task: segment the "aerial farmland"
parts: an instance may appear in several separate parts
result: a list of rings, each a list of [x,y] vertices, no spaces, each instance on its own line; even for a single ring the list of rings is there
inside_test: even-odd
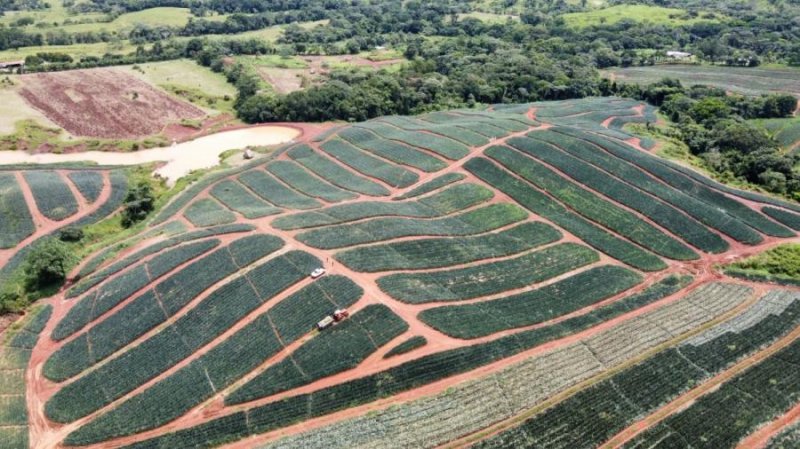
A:
[[[307,448],[788,449],[800,445],[800,166],[798,112],[800,37],[792,20],[800,11],[792,2],[719,2],[712,11],[705,2],[497,1],[406,2],[398,0],[331,2],[64,0],[0,0],[0,449],[303,449]]]

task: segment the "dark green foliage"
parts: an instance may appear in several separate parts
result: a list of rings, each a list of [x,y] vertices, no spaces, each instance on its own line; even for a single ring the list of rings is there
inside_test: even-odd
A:
[[[396,200],[403,200],[412,198],[423,195],[464,179],[465,175],[458,173],[447,173],[431,180],[411,190],[404,194],[393,199]]]
[[[427,339],[422,336],[414,336],[403,342],[394,347],[390,350],[384,355],[384,359],[403,354],[414,350],[427,344]]]
[[[184,216],[194,225],[198,227],[206,227],[232,223],[236,219],[235,215],[215,201],[209,198],[205,198],[194,202],[184,211]]]
[[[419,179],[418,175],[408,170],[369,155],[349,144],[339,139],[334,139],[326,142],[321,145],[323,151],[340,162],[369,177],[377,179],[385,183],[390,186],[404,188],[416,183]]]
[[[349,170],[344,168],[316,152],[311,148],[305,145],[300,145],[288,151],[288,156],[312,172],[331,183],[337,186],[351,191],[373,196],[385,196],[389,194],[389,190],[379,184],[362,177]]]
[[[555,277],[599,260],[599,255],[594,251],[584,246],[572,243],[564,243],[558,245],[506,260],[485,263],[464,268],[433,272],[392,274],[378,279],[379,288],[394,298],[409,303],[420,303],[442,301],[457,301],[486,296],[531,285]]]
[[[81,194],[89,203],[93,203],[98,199],[102,192],[103,186],[103,177],[101,173],[97,171],[86,171],[69,172],[67,176],[73,183]]]
[[[358,271],[372,272],[407,269],[436,268],[467,263],[489,258],[507,256],[559,240],[562,234],[551,226],[538,222],[521,224],[510,229],[490,234],[458,238],[441,238],[421,239],[356,248],[339,252],[335,256],[337,260]]]
[[[630,212],[617,206],[557,174],[535,160],[509,148],[495,146],[488,149],[485,154],[555,198],[568,207],[585,217],[616,232],[621,235],[658,254],[677,260],[693,260],[699,258],[696,253],[684,245]],[[529,142],[516,140],[516,144],[522,146]]]
[[[475,158],[470,160],[465,164],[465,168],[486,182],[507,194],[520,204],[537,214],[550,220],[572,233],[591,246],[631,266],[647,271],[656,271],[666,268],[666,264],[660,259],[628,242],[618,238],[568,210],[528,184],[515,178],[486,159],[480,158]]]
[[[60,241],[65,242],[77,242],[83,239],[84,235],[83,230],[79,228],[71,227],[66,227],[58,230],[58,237]]]
[[[24,177],[32,192],[37,206],[40,212],[48,218],[57,221],[63,220],[73,215],[78,212],[78,204],[66,182],[57,172],[51,171],[30,170],[24,172]]]
[[[280,362],[272,366],[231,394],[225,401],[230,404],[236,404],[271,395],[307,384],[321,378],[354,368],[368,356],[385,344],[408,329],[408,325],[384,305],[370,305],[355,314],[348,320],[322,332],[317,336],[304,344]]]
[[[12,248],[25,238],[34,233],[35,229],[31,214],[26,203],[22,192],[13,174],[7,173],[0,173],[0,248]]]
[[[145,219],[155,206],[155,197],[151,185],[147,182],[141,181],[134,186],[130,187],[124,201],[122,217],[122,223],[124,227],[129,227]]]
[[[241,213],[245,218],[254,219],[279,213],[281,209],[268,204],[257,197],[238,183],[230,180],[225,180],[215,185],[210,192],[213,197],[232,210]]]
[[[31,290],[54,286],[64,281],[68,273],[68,268],[73,261],[74,257],[69,248],[62,242],[56,239],[49,238],[39,244],[28,253],[24,266],[25,280],[26,288]]]
[[[254,169],[245,172],[238,177],[238,180],[248,187],[258,195],[267,201],[279,207],[294,209],[314,209],[322,205],[316,200],[291,189],[282,184],[273,177],[262,170],[258,169]]]
[[[528,214],[515,205],[504,203],[491,205],[449,217],[429,220],[402,218],[379,218],[367,221],[324,228],[301,233],[296,237],[301,241],[315,247],[325,249],[340,248],[363,243],[377,242],[395,238],[419,235],[424,236],[466,236],[490,231],[523,220]]]
[[[458,338],[476,338],[486,336],[501,331],[543,322],[591,305],[633,287],[642,281],[641,276],[629,270],[614,266],[602,266],[586,271],[539,289],[500,299],[459,306],[448,306],[425,310],[418,315],[425,323],[451,336]]]
[[[276,251],[284,246],[284,242],[279,238],[271,235],[259,234],[241,238],[231,243],[228,248],[230,253],[238,267],[243,268],[260,259]]]

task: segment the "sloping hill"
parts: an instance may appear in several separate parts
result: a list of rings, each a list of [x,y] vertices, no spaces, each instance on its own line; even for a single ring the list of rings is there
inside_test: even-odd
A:
[[[794,294],[767,294],[763,285],[725,279],[714,266],[796,238],[800,205],[726,187],[648,153],[622,126],[654,119],[651,108],[626,99],[594,99],[433,113],[416,117],[387,117],[341,128],[285,149],[270,159],[206,177],[179,196],[154,219],[151,229],[180,222],[188,231],[173,236],[144,239],[111,263],[87,263],[83,281],[52,300],[53,314],[34,350],[27,389],[33,447],[71,446],[157,448],[235,446],[307,447],[318,442],[341,447],[435,447],[558,403],[557,407],[483,443],[492,447],[556,440],[564,447],[588,447],[603,443],[661,406],[768,345],[784,340],[796,324]],[[715,354],[711,347],[734,337],[717,332],[697,341],[715,326],[729,326],[742,334],[762,323],[770,329],[744,338],[735,353]],[[318,333],[313,326],[340,307],[349,309],[350,319]],[[785,407],[782,402],[750,420],[757,426]],[[597,413],[587,417],[588,404],[620,404]],[[318,266],[328,270],[319,280],[308,276]],[[568,399],[576,385],[592,387]],[[784,386],[793,405],[794,385]]]

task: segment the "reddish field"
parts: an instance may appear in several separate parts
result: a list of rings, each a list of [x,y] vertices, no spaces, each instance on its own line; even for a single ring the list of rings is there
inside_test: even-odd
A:
[[[202,117],[204,112],[192,105],[174,98],[141,80],[122,71],[114,69],[95,69],[53,73],[32,74],[24,76],[21,92],[26,101],[72,135],[105,138],[137,138],[159,133],[168,124],[185,119]]]

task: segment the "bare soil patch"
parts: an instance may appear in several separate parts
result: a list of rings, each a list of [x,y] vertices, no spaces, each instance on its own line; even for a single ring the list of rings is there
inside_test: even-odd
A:
[[[204,112],[195,106],[175,98],[130,74],[117,69],[93,69],[26,75],[20,78],[23,84],[20,93],[31,106],[40,111],[72,135],[105,138],[137,138],[159,133],[166,125],[185,119],[204,117]]]

